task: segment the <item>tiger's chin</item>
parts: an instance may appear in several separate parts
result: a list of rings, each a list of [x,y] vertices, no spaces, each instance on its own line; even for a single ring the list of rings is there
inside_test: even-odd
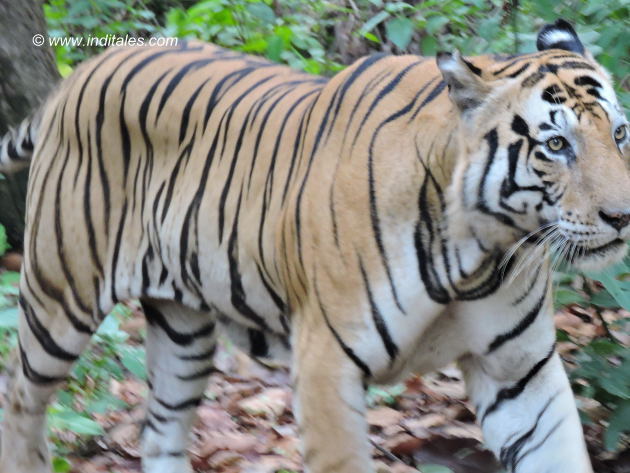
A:
[[[577,244],[576,249],[569,258],[565,258],[565,262],[574,268],[583,271],[598,271],[621,261],[627,255],[628,246],[625,241],[619,239],[615,239],[603,245],[595,247],[590,247]]]

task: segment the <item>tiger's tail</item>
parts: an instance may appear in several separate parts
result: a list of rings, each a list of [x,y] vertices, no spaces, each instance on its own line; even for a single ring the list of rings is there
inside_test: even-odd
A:
[[[12,173],[28,166],[31,160],[37,137],[40,119],[40,114],[36,113],[22,121],[20,125],[9,130],[4,136],[0,138],[0,172],[5,173]]]

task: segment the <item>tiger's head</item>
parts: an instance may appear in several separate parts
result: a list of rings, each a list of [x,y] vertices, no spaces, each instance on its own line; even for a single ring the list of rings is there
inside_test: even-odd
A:
[[[541,29],[536,42],[540,52],[519,56],[468,61],[457,54],[439,54],[437,63],[447,84],[458,118],[459,155],[450,195],[454,216],[483,240],[506,249],[521,239],[546,243],[566,261],[581,269],[597,269],[617,261],[625,255],[630,232],[630,127],[616,96],[608,74],[585,49],[574,30],[565,20],[560,20]]]

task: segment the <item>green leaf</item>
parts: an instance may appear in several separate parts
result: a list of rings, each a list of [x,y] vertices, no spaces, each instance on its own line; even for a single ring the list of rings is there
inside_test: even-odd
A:
[[[600,272],[587,272],[586,275],[592,279],[599,280],[619,304],[622,307],[627,310],[630,310],[630,291],[627,282],[619,279],[619,275],[621,275],[628,272],[628,267],[625,262],[613,266]]]
[[[421,50],[423,55],[428,56],[433,56],[437,53],[438,49],[438,41],[432,36],[425,36],[421,41]]]
[[[617,447],[622,433],[630,432],[630,401],[625,401],[615,410],[609,419],[609,425],[604,435],[604,445],[607,450],[614,451]]]
[[[567,306],[573,304],[584,304],[587,302],[585,297],[577,292],[570,289],[556,289],[554,296],[556,306],[561,307]]]
[[[2,256],[10,247],[10,246],[7,239],[6,231],[3,225],[0,224],[0,256]]]
[[[432,464],[427,464],[419,466],[419,469],[421,473],[455,473],[451,469],[447,467],[442,465]]]
[[[253,3],[247,5],[247,9],[252,15],[266,24],[273,23],[276,19],[275,13],[272,8],[264,3],[260,2],[261,3]]]
[[[412,38],[414,28],[414,24],[410,19],[403,17],[396,17],[387,21],[386,26],[386,33],[387,39],[391,41],[398,49],[402,51],[406,49]]]
[[[80,435],[103,435],[104,431],[100,424],[85,416],[72,410],[66,409],[56,411],[56,410],[50,407],[49,424],[50,427],[57,430],[70,430],[70,431]]]
[[[614,309],[618,309],[619,305],[612,295],[606,290],[601,290],[590,297],[589,303],[604,308]]]
[[[435,15],[428,19],[425,28],[430,35],[434,35],[438,33],[443,27],[449,23],[449,19],[447,17],[439,15]]]
[[[360,31],[360,34],[364,35],[369,32],[373,30],[376,26],[384,21],[390,17],[390,13],[386,11],[382,11],[375,15],[366,22],[365,22]]]
[[[12,307],[0,311],[0,328],[17,328],[19,316],[19,312],[17,307]]]
[[[388,2],[385,6],[385,8],[388,12],[393,13],[399,12],[405,10],[413,10],[414,8],[413,6],[405,2]]]
[[[127,346],[122,348],[121,360],[122,364],[133,374],[140,379],[146,379],[145,360],[145,353],[143,348],[137,347],[129,347]]]
[[[266,55],[271,61],[279,62],[281,58],[281,54],[284,48],[284,42],[283,38],[277,35],[273,35],[267,42]]]
[[[69,461],[64,458],[60,457],[54,457],[52,461],[53,471],[55,473],[69,473],[72,468],[72,466]]]
[[[364,34],[364,37],[369,40],[376,43],[380,43],[381,42],[379,38],[373,34],[368,32]]]

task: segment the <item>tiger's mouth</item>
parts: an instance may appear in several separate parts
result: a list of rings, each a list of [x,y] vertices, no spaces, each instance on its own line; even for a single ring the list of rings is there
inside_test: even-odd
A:
[[[568,264],[578,269],[587,270],[599,270],[605,267],[616,263],[623,259],[627,252],[628,247],[625,241],[617,238],[602,245],[596,246],[590,246],[577,242],[572,242],[572,250],[562,255],[563,260]]]

